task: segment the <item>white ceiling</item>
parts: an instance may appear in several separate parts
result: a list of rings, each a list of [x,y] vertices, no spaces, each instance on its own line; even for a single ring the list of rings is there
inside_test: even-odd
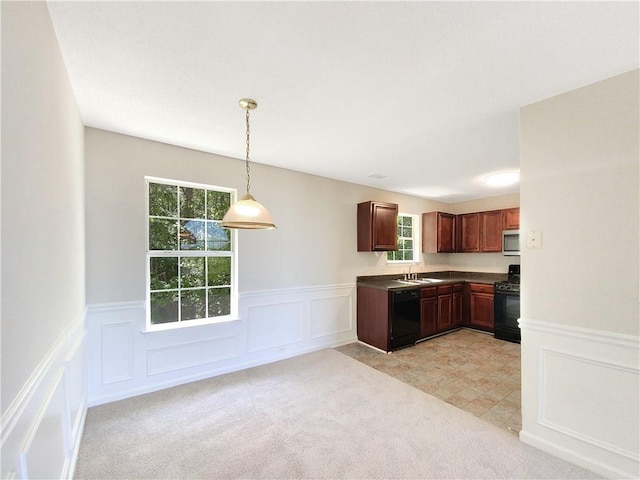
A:
[[[518,170],[518,107],[639,67],[639,2],[249,2],[51,2],[47,3],[85,125],[243,159],[245,142],[244,112],[236,102],[243,97],[255,98],[260,106],[251,113],[251,160],[256,162],[452,203],[518,191],[518,186],[500,189],[485,187],[481,178],[492,172]]]

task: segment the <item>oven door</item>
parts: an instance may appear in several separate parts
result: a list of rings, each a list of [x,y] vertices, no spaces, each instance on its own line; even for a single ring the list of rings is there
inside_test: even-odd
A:
[[[520,296],[519,292],[515,292],[495,291],[494,298],[494,337],[500,339],[520,343],[521,337],[518,322],[520,315]]]

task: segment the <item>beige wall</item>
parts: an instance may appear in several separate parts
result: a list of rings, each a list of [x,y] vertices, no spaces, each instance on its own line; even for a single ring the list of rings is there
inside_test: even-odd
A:
[[[639,276],[639,173],[638,74],[637,70],[523,108],[521,112],[521,231],[538,230],[542,232],[542,249],[524,249],[522,257],[523,269],[527,272],[522,291],[522,317],[633,335],[640,333],[638,311]]]
[[[449,209],[449,213],[460,214],[476,212],[519,207],[520,205],[520,193],[513,193],[512,194],[508,194],[485,198],[481,199],[450,204]]]
[[[271,231],[239,231],[239,292],[354,282],[357,275],[399,273],[406,271],[407,266],[387,267],[385,253],[357,253],[356,248],[356,203],[370,200],[398,202],[400,212],[417,214],[435,210],[450,211],[452,205],[253,163],[252,168],[252,194],[268,207],[279,229]],[[145,299],[144,208],[144,175],[237,188],[240,196],[244,193],[245,174],[243,161],[90,128],[86,128],[87,224],[87,297],[90,304],[141,300]],[[460,269],[471,266],[473,270],[506,272],[506,265],[515,259],[496,254],[435,254],[422,256],[420,271],[434,271],[452,268],[458,255],[467,259],[461,262]],[[490,204],[496,207],[518,205],[511,195],[507,200],[500,198]],[[483,208],[492,201],[486,200],[478,204]]]
[[[521,288],[522,428],[520,438],[525,442],[590,469],[608,478],[640,478],[640,403],[639,296],[639,78],[636,70],[524,107],[521,111],[521,232],[541,231],[542,248],[524,248],[522,252],[523,280]]]
[[[356,203],[369,200],[391,201],[399,204],[399,211],[416,214],[440,208],[445,204],[253,163],[251,172],[252,194],[269,209],[278,227],[271,231],[239,231],[239,292],[354,282],[356,275],[401,272],[407,267],[387,267],[384,253],[357,253],[356,248]],[[144,175],[237,188],[240,196],[245,192],[245,167],[242,161],[99,130],[86,128],[87,269],[88,303],[100,303],[143,300],[145,296],[144,193]],[[424,269],[446,268],[447,263],[433,259]]]
[[[83,128],[45,2],[2,2],[2,215],[2,326],[2,413],[7,410],[70,325],[79,321],[85,308],[84,242]]]

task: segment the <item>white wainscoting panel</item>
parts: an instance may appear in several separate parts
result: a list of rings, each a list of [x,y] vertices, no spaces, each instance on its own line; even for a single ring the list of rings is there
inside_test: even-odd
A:
[[[304,304],[302,300],[295,300],[263,305],[253,305],[247,307],[247,351],[256,352],[296,343],[303,341],[304,313]]]
[[[537,321],[521,319],[522,347],[522,402],[523,426],[520,437],[523,441],[611,478],[639,478],[640,472],[640,341],[637,337]]]
[[[72,478],[87,408],[87,400],[85,347],[86,335],[85,321],[86,311],[57,341],[2,417],[2,478]]]
[[[238,320],[145,333],[145,302],[135,302],[89,305],[87,324],[88,335],[89,405],[97,405],[279,360],[323,348],[331,348],[356,340],[354,298],[355,284],[341,284],[241,293],[239,301],[240,316]]]
[[[218,361],[237,357],[238,353],[238,342],[237,337],[233,336],[201,341],[190,342],[166,347],[152,348],[147,351],[147,370],[149,375],[154,375],[212,363]]]
[[[45,398],[45,402],[38,414],[25,442],[21,455],[23,459],[23,467],[27,470],[21,473],[23,478],[46,479],[52,479],[63,478],[66,458],[67,442],[66,434],[69,430],[68,419],[65,413],[63,382],[64,371],[60,370],[57,375],[50,391]]]
[[[313,298],[310,301],[310,323],[311,331],[310,335],[313,339],[330,336],[351,331],[354,327],[353,323],[354,319],[350,313],[353,309],[353,297],[349,295]]]
[[[126,322],[112,323],[102,325],[101,339],[102,365],[102,380],[103,384],[119,382],[133,378],[133,324]]]

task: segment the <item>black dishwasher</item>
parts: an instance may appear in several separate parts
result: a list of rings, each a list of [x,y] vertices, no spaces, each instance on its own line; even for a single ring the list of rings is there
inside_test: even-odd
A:
[[[420,329],[420,293],[418,289],[412,289],[408,290],[399,290],[391,292],[392,312],[392,318],[390,323],[391,333],[391,350],[397,349],[414,344],[419,339]]]

